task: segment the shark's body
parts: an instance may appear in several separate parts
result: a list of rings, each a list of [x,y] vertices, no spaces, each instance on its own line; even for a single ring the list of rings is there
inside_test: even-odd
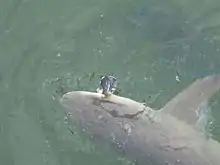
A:
[[[82,129],[87,135],[92,137],[94,141],[112,144],[119,152],[123,153],[126,157],[140,165],[220,165],[220,143],[211,138],[207,139],[199,132],[194,128],[198,119],[196,115],[196,110],[202,104],[207,102],[210,97],[220,89],[220,76],[216,75],[212,75],[203,79],[199,79],[169,102],[160,111],[155,111],[148,107],[131,99],[113,95],[107,99],[103,99],[101,94],[83,91],[75,91],[64,94],[61,99],[61,103],[70,115],[70,117],[78,127]]]

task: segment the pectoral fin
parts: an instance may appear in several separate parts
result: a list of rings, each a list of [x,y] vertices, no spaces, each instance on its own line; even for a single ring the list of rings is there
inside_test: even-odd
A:
[[[219,91],[220,87],[220,75],[212,75],[204,78],[198,79],[191,85],[187,88],[181,92],[164,106],[161,110],[174,116],[184,121],[189,124],[195,124],[199,118],[198,113],[199,108],[203,107],[204,110],[204,103],[207,103],[210,98],[217,92]]]

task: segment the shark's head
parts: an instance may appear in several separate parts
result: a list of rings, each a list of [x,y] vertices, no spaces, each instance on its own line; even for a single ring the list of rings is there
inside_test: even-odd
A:
[[[87,130],[90,135],[98,136],[102,136],[109,135],[111,131],[113,133],[119,129],[118,124],[117,126],[119,120],[132,120],[139,115],[138,114],[142,112],[145,107],[143,104],[137,102],[130,99],[114,95],[114,94],[107,98],[103,97],[103,94],[83,91],[75,91],[64,94],[60,101],[61,105],[65,108],[67,114],[73,121],[76,124],[83,130]]]
[[[63,95],[63,96],[60,100],[61,105],[64,107],[65,107],[66,113],[74,122],[78,122],[79,123],[84,125],[82,126],[85,126],[91,122],[96,120],[100,118],[100,113],[103,113],[103,111],[100,111],[99,107],[97,105],[99,104],[98,100],[102,97],[102,95],[98,93],[94,93],[91,95],[92,94],[88,92],[78,91],[73,91],[75,92],[70,92]]]

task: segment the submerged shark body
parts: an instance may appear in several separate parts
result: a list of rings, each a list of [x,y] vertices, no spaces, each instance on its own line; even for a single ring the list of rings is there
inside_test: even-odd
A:
[[[211,138],[206,139],[195,127],[198,120],[197,111],[200,106],[208,101],[209,98],[220,89],[220,76],[216,75],[212,75],[202,79],[199,79],[169,102],[161,109],[156,111],[142,104],[131,99],[114,95],[113,95],[104,100],[101,94],[97,93],[82,91],[75,91],[64,94],[60,101],[62,106],[64,106],[69,116],[78,127],[95,141],[111,144],[120,152],[128,158],[140,165],[220,165],[220,144]]]

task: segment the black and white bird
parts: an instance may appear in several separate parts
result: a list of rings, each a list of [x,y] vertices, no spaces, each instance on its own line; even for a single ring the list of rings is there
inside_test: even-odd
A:
[[[97,88],[97,92],[100,93],[104,94],[105,96],[106,97],[114,93],[117,87],[117,79],[113,76],[102,76],[100,81],[99,88]]]

